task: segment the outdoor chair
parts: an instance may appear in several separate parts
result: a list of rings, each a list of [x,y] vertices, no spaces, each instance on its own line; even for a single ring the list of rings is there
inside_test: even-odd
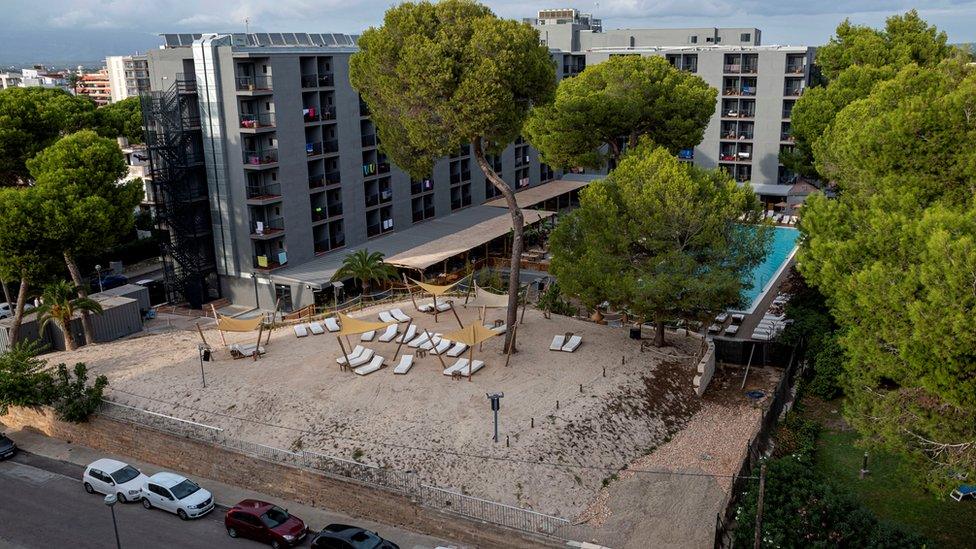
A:
[[[554,351],[561,351],[565,343],[565,335],[557,335],[554,336],[549,348],[549,350]]]
[[[349,352],[347,356],[351,360],[357,357],[365,351],[365,347],[361,346],[362,345],[357,345],[353,350]],[[342,356],[337,359],[337,363],[341,365],[346,362],[346,356]]]
[[[725,329],[724,333],[727,335],[734,335],[737,333],[739,326],[735,324],[732,324]]]
[[[351,368],[355,368],[363,365],[367,363],[374,358],[375,352],[371,349],[367,349],[355,358],[350,358],[349,365],[347,365]]]
[[[412,348],[416,348],[420,347],[429,340],[429,336],[427,332],[424,332],[408,343],[407,342],[408,347]]]
[[[377,355],[367,364],[354,369],[354,372],[358,375],[364,376],[379,370],[382,366],[385,359],[381,356]]]
[[[452,304],[445,302],[440,302],[442,303],[438,303],[436,308],[438,312],[444,312],[452,308]]]
[[[976,485],[962,485],[950,492],[950,497],[956,501],[961,502],[963,498],[968,497],[976,500]]]
[[[361,341],[366,342],[371,342],[374,338],[376,334],[376,330],[365,332],[361,334]]]
[[[390,313],[394,319],[400,322],[409,322],[411,319],[411,317],[407,315],[399,308],[395,308],[391,310],[390,309]]]
[[[472,375],[481,369],[485,364],[483,361],[475,360],[470,366],[466,364],[455,373],[459,374],[461,376],[465,376]]]
[[[731,315],[732,320],[733,324],[740,324],[744,321],[745,317],[745,315],[741,313],[736,313]]]
[[[416,325],[410,325],[405,334],[395,340],[399,343],[403,343],[411,340],[416,335],[418,330]],[[396,328],[396,325],[393,325],[392,328]]]
[[[256,350],[259,355],[265,354],[265,350],[264,347],[260,347],[253,343],[243,344],[236,344],[230,344],[229,349],[233,358],[238,359],[254,356]]]
[[[423,342],[418,347],[426,351],[430,351],[437,345],[441,342],[441,333],[435,333],[427,340]]]
[[[582,342],[582,337],[578,335],[573,335],[566,344],[562,347],[561,351],[573,353],[579,346]]]
[[[729,313],[725,312],[722,312],[715,317],[715,322],[720,323],[718,324],[723,324],[727,321],[729,317]]]
[[[427,313],[432,312],[434,307],[433,303],[425,303],[417,306],[418,311],[425,313]]]
[[[450,357],[457,357],[459,356],[468,349],[468,345],[461,342],[457,342],[446,354]]]
[[[400,361],[393,370],[394,374],[407,374],[412,367],[414,360],[414,355],[402,355]]]
[[[442,339],[429,351],[433,354],[441,354],[445,352],[452,346],[451,342],[445,339]]]
[[[494,331],[499,334],[505,334],[507,330],[507,324],[502,324],[499,326],[495,326],[491,324],[485,324],[485,327],[490,329]]]
[[[379,336],[379,341],[384,342],[389,342],[393,340],[396,336],[398,332],[398,325],[391,325],[387,327],[385,332]]]
[[[391,323],[395,323],[398,321],[387,311],[382,311],[379,313],[379,317],[382,322]]]
[[[463,368],[468,365],[469,362],[468,359],[463,358],[459,358],[455,363],[447,368],[443,371],[444,375],[450,376],[459,371]]]
[[[309,322],[308,326],[312,334],[321,335],[325,333],[325,331],[321,324],[317,322]]]
[[[296,337],[300,338],[305,337],[309,335],[307,328],[304,324],[299,324],[294,326],[294,330]]]
[[[324,324],[326,328],[329,332],[336,332],[340,331],[340,327],[335,317],[324,318]]]
[[[709,326],[708,331],[710,333],[717,333],[721,331],[721,325],[716,323],[714,323]]]

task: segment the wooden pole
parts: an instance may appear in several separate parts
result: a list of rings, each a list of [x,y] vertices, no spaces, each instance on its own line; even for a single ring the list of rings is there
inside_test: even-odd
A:
[[[454,307],[454,302],[452,301],[448,301],[451,306],[451,310],[456,319],[458,323],[459,327],[463,329],[464,327]]]
[[[412,317],[408,322],[407,326],[403,334],[397,337],[398,342],[396,351],[394,356],[392,360],[395,361],[401,349],[404,342],[405,337],[409,329],[412,324]]]
[[[520,324],[524,321],[524,317],[527,306],[528,298],[528,289],[526,288],[524,293],[523,296],[523,306],[521,315],[519,321]]]
[[[436,324],[438,321],[438,311],[439,313],[437,306],[436,295],[432,294],[433,304],[433,310],[435,322]]]
[[[441,353],[436,353],[436,355],[440,362],[443,368],[445,369],[447,368],[442,356]],[[426,334],[427,334],[428,339],[433,345],[433,339],[431,335],[427,330],[425,327],[424,332]],[[433,346],[431,350],[433,351]]]
[[[264,328],[264,323],[262,323],[259,329],[259,333],[257,339],[257,344],[252,355],[253,361],[257,361],[260,354],[260,346]],[[269,332],[270,335],[270,329]]]
[[[764,492],[766,473],[766,464],[764,461],[761,465],[760,474],[760,481],[758,498],[754,540],[754,549],[759,549],[761,545],[761,529],[764,499]]]
[[[468,378],[469,383],[473,374],[472,369],[473,371],[473,344],[469,349],[469,354],[468,373],[469,371]]]
[[[226,348],[227,344],[223,331],[219,327],[219,318],[214,306],[211,302],[211,308],[214,315],[215,322],[217,322],[218,326],[218,331],[221,338],[222,343]],[[201,335],[202,338],[202,332]]]
[[[197,329],[202,340],[204,345],[208,344],[205,338],[199,323],[198,321],[196,324]]]
[[[345,360],[345,364],[340,366],[340,371],[344,371],[345,367],[349,367],[349,358],[345,348],[342,343],[341,337],[337,335],[337,340],[343,353]]]
[[[512,335],[511,342],[508,349],[506,358],[505,367],[509,367],[509,363],[512,352],[512,350],[515,346],[518,325],[511,328],[513,331]]]

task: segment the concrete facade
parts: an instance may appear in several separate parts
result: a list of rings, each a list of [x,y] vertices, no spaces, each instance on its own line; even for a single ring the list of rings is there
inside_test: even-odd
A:
[[[111,88],[111,102],[115,102],[138,95],[149,90],[149,81],[148,64],[146,56],[133,55],[135,56],[111,56],[106,58],[106,66],[108,70],[108,76]]]

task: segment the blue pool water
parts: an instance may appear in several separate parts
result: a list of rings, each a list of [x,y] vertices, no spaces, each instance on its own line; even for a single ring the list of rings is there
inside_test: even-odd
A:
[[[771,250],[763,262],[754,269],[751,275],[752,286],[743,291],[743,296],[748,304],[747,311],[752,310],[768,285],[772,282],[782,267],[787,261],[794,250],[799,233],[798,229],[783,227],[774,227],[773,240]]]

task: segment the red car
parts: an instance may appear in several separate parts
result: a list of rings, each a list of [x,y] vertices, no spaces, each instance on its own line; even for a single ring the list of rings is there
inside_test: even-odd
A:
[[[286,548],[299,544],[304,538],[308,531],[306,524],[299,518],[291,515],[284,509],[270,503],[257,500],[248,499],[240,502],[228,511],[225,516],[225,526],[230,537],[235,538],[242,537],[269,544],[276,549]]]

